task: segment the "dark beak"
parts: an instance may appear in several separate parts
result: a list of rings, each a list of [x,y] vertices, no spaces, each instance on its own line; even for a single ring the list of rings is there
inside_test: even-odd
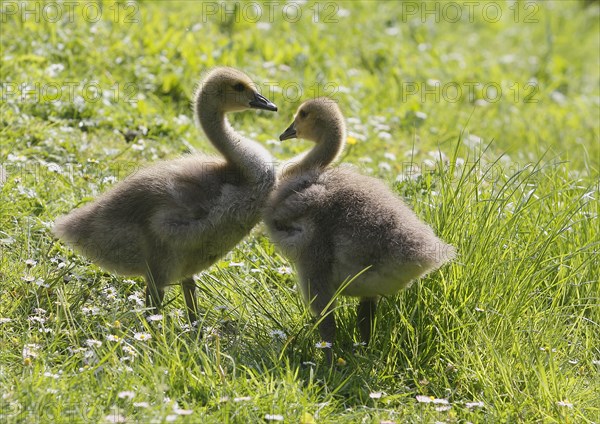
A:
[[[253,108],[266,110],[273,111],[277,111],[277,106],[259,93],[255,93],[254,99],[248,104]]]
[[[297,136],[296,130],[295,127],[295,122],[293,122],[279,137],[280,141],[283,141],[289,139],[296,138]]]

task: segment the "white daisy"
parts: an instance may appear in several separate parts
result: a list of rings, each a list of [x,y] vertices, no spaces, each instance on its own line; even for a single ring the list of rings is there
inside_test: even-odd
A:
[[[134,334],[134,338],[137,340],[142,341],[147,341],[151,339],[152,337],[150,333],[140,332]]]
[[[288,275],[292,274],[292,268],[288,266],[282,266],[278,268],[277,271],[280,275]]]
[[[574,405],[571,403],[565,400],[566,401],[557,401],[556,403],[557,405],[562,407],[573,408]]]
[[[123,399],[127,399],[131,400],[132,399],[135,397],[135,393],[132,391],[122,391],[117,394],[118,398]]]
[[[149,316],[145,319],[150,322],[155,321],[159,321],[163,319],[163,315],[159,314],[154,314]]]
[[[464,405],[468,408],[471,409],[477,407],[484,407],[484,403],[481,401],[477,401],[475,402],[468,402]]]
[[[44,375],[45,377],[49,377],[55,379],[61,378],[59,374],[54,374],[50,372],[45,372]]]
[[[417,402],[422,403],[431,403],[434,399],[433,397],[422,395],[417,395],[416,398]]]
[[[105,417],[105,421],[109,423],[125,423],[127,422],[126,418],[123,415],[115,413],[113,414],[108,415]]]
[[[131,346],[127,344],[123,344],[125,345],[122,345],[122,350],[128,354],[132,356],[136,356],[137,355],[137,351]]]
[[[82,307],[82,311],[84,315],[98,315],[100,311],[98,307]]]
[[[147,408],[151,405],[147,402],[134,402],[133,405],[134,407],[139,408]]]
[[[34,358],[38,356],[38,351],[41,347],[40,345],[36,344],[25,344],[22,350],[22,356],[24,359],[27,358]]]
[[[281,330],[276,329],[271,331],[270,334],[273,338],[278,338],[282,340],[286,340],[287,338],[287,337],[286,333]]]

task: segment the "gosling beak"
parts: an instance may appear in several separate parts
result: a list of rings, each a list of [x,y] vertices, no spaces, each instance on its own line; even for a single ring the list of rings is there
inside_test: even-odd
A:
[[[279,136],[280,141],[283,141],[289,139],[296,138],[297,136],[296,130],[295,127],[295,122],[291,122],[293,123]]]
[[[255,96],[253,100],[249,102],[249,106],[253,108],[267,110],[272,111],[276,111],[278,110],[276,105],[260,94],[255,92]]]

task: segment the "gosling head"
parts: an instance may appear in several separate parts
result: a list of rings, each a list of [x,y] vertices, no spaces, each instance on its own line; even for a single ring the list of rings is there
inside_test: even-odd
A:
[[[201,84],[196,97],[202,97],[202,101],[211,102],[220,110],[224,112],[229,112],[240,111],[248,109],[261,109],[271,111],[277,111],[277,106],[259,93],[257,87],[247,75],[237,69],[226,67],[221,67],[213,70],[207,75]]]
[[[324,97],[304,101],[298,109],[292,123],[279,137],[281,141],[294,138],[300,138],[312,141],[318,143],[326,136],[331,135],[335,138],[343,139],[345,136],[345,126],[343,116],[337,104],[334,100]]]

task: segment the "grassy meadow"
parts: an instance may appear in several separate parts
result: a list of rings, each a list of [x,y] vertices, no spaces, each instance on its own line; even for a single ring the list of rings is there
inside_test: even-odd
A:
[[[0,423],[234,423],[261,422],[312,423],[600,423],[600,242],[598,216],[600,207],[600,9],[597,2],[570,1],[476,2],[376,2],[372,1],[228,2],[167,1],[42,3],[1,0],[0,55]],[[55,218],[91,200],[140,167],[192,151],[215,152],[194,122],[189,103],[196,83],[208,69],[223,64],[244,70],[279,107],[278,114],[250,111],[229,115],[236,130],[263,143],[281,161],[312,146],[303,140],[277,141],[301,101],[321,94],[335,97],[346,117],[350,136],[342,160],[384,180],[446,241],[458,247],[458,258],[399,294],[381,300],[372,344],[360,347],[355,329],[354,299],[342,299],[336,311],[339,327],[333,368],[325,364],[316,329],[296,290],[296,277],[290,263],[277,254],[262,225],[218,263],[196,277],[205,338],[197,341],[185,320],[180,287],[170,288],[163,315],[145,319],[142,278],[129,279],[107,273],[53,238],[50,229]]]

